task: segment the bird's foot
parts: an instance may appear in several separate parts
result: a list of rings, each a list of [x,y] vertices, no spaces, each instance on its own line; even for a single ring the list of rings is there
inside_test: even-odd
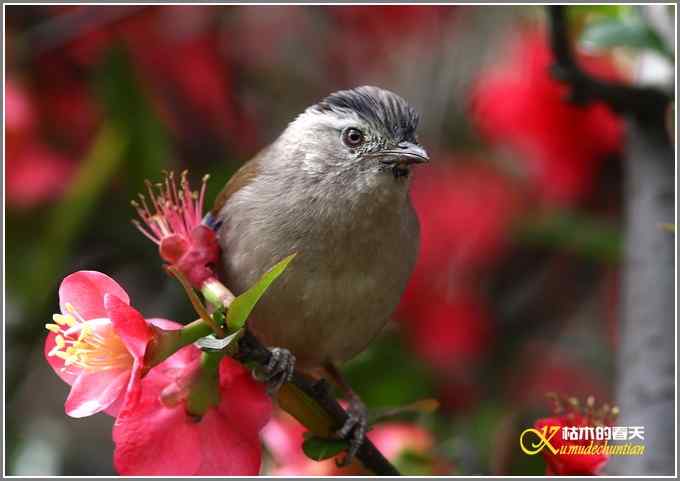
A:
[[[348,416],[344,424],[336,433],[338,437],[349,440],[349,446],[345,457],[336,461],[336,464],[341,467],[350,465],[352,461],[364,441],[368,425],[368,410],[361,400],[357,397],[352,397],[346,410]]]
[[[284,383],[291,381],[294,371],[296,360],[295,356],[288,350],[283,348],[270,348],[271,356],[266,366],[263,366],[261,373],[256,374],[256,378],[267,385],[267,392],[271,395],[275,395]]]

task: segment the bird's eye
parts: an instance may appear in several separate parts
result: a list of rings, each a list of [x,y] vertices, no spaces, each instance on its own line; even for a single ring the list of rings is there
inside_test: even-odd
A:
[[[364,141],[364,135],[359,129],[353,128],[347,128],[343,133],[343,142],[349,147],[354,148],[360,146]]]

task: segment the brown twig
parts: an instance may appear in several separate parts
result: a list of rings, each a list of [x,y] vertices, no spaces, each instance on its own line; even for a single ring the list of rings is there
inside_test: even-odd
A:
[[[339,429],[347,419],[347,414],[334,397],[330,395],[328,384],[323,380],[316,382],[296,370],[291,383],[308,397],[314,400],[323,411],[334,420],[334,429]],[[400,476],[399,472],[382,454],[369,439],[365,439],[358,451],[356,457],[367,469],[380,476]],[[236,358],[244,362],[254,362],[261,365],[267,365],[271,355],[270,351],[259,342],[253,334],[247,331],[245,335],[239,340],[239,351]]]
[[[547,7],[550,26],[550,43],[555,59],[550,71],[555,78],[568,84],[571,88],[569,100],[574,103],[584,105],[594,101],[602,101],[615,111],[632,117],[651,131],[666,132],[658,126],[664,126],[666,121],[666,111],[671,99],[669,95],[655,88],[626,85],[595,78],[588,74],[578,65],[571,48],[567,22],[565,5],[552,5]]]

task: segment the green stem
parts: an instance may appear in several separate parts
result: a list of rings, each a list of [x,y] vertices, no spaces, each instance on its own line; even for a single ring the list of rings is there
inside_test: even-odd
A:
[[[149,369],[159,364],[183,347],[191,344],[203,337],[210,335],[213,329],[205,322],[201,318],[186,325],[182,329],[174,330],[165,330],[157,329],[157,336],[149,348],[146,355],[146,364]]]
[[[203,351],[201,358],[201,364],[199,373],[192,383],[186,403],[187,412],[195,416],[202,416],[212,407],[218,405],[220,400],[219,383],[219,365],[221,360],[225,354],[221,352],[211,352]]]
[[[234,295],[218,280],[215,278],[211,278],[206,280],[201,287],[201,292],[205,299],[216,308],[224,307],[228,307],[234,299]]]

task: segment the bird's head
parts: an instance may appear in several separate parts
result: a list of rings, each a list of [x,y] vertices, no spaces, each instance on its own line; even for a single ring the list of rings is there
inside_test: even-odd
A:
[[[391,177],[398,179],[408,177],[412,165],[429,161],[427,153],[418,143],[416,133],[419,117],[415,110],[401,97],[390,91],[371,86],[364,86],[353,89],[335,92],[316,104],[311,106],[290,125],[285,134],[285,138],[294,145],[306,169],[319,173],[344,172],[351,171],[368,175]]]

